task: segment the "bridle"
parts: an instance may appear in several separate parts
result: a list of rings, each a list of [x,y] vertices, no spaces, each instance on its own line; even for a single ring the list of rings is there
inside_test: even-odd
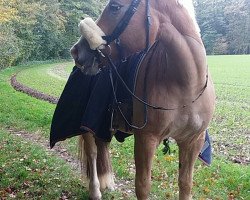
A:
[[[103,39],[106,40],[108,46],[111,42],[112,42],[118,39],[120,35],[124,32],[128,25],[131,19],[137,10],[138,7],[141,1],[142,0],[133,0],[129,7],[125,13],[123,17],[117,25],[111,34],[107,36],[103,36]],[[146,25],[146,42],[147,42],[145,50],[149,48],[149,34],[151,22],[151,18],[149,8],[149,4],[150,4],[149,0],[147,0],[146,3],[146,12],[147,16]]]
[[[118,71],[116,66],[109,55],[104,55],[100,52],[98,52],[102,54],[101,56],[105,56],[107,59],[111,67],[110,72],[110,77],[115,103],[120,113],[125,121],[131,128],[138,129],[142,129],[146,126],[147,122],[147,108],[149,107],[153,109],[167,111],[171,111],[186,108],[186,107],[191,105],[197,101],[202,95],[207,87],[208,79],[208,72],[207,70],[206,76],[206,80],[205,84],[195,99],[190,102],[192,103],[172,108],[167,108],[150,104],[147,101],[147,100],[142,99],[134,94],[134,91],[131,91],[131,90],[127,85],[123,79]],[[129,93],[133,98],[140,102],[144,105],[144,124],[140,127],[130,124],[129,119],[128,121],[126,117],[119,105],[121,104],[117,99],[116,97],[116,93],[113,79],[112,70],[116,73],[115,74]],[[108,47],[111,42],[115,41],[116,45],[120,40],[119,39],[120,35],[124,32],[128,25],[131,19],[137,10],[138,7],[141,1],[142,0],[133,0],[131,4],[121,20],[110,35],[104,36],[103,35],[103,39],[107,41],[107,45]],[[137,66],[139,67],[147,54],[150,50],[156,46],[158,42],[157,41],[150,47],[149,37],[150,33],[151,18],[149,6],[150,6],[150,0],[146,0],[146,44],[144,50],[141,51],[140,57],[138,60]],[[118,47],[119,49],[119,44]]]
[[[123,79],[118,71],[116,66],[109,55],[104,57],[108,58],[107,59],[112,69],[109,70],[109,75],[112,87],[115,104],[124,120],[131,128],[138,129],[143,129],[146,125],[148,120],[147,119],[147,106],[151,106],[149,104],[135,95],[133,91],[129,88]],[[144,124],[140,127],[134,125],[129,122],[125,115],[120,107],[120,103],[117,99],[114,81],[112,71],[116,72],[115,73],[115,74],[124,86],[131,96],[138,100],[144,104]],[[121,61],[122,62],[126,61],[128,59],[122,57],[122,48],[120,45],[120,38],[119,40],[120,35],[124,32],[128,25],[131,19],[134,15],[141,1],[142,0],[133,0],[123,17],[110,35],[104,36],[103,37],[104,40],[106,40],[108,47],[111,42],[115,41],[115,43],[120,55]],[[146,23],[145,21],[146,27],[146,43],[145,48],[140,52],[139,56],[136,66],[140,66],[145,57],[149,51],[150,49],[150,45],[149,38],[150,32],[151,18],[149,6],[150,4],[150,0],[146,0]],[[112,125],[111,123],[111,127],[112,129]]]

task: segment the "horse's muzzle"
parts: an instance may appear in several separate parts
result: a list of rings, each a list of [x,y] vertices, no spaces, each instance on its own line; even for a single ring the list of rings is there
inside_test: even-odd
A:
[[[75,61],[75,66],[76,66],[80,69],[81,69],[82,72],[87,75],[95,75],[99,73],[100,71],[99,65],[100,65],[96,57],[93,57],[92,63],[90,64],[81,64],[77,61]]]

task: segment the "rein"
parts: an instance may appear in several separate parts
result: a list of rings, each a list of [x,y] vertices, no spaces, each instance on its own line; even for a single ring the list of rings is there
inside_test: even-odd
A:
[[[126,117],[119,105],[120,104],[122,104],[117,100],[114,82],[111,68],[110,71],[110,78],[114,97],[115,103],[117,106],[120,113],[127,124],[131,127],[135,129],[142,129],[146,126],[147,122],[147,108],[149,107],[153,109],[167,111],[171,111],[175,110],[182,109],[196,102],[202,95],[207,87],[208,79],[208,68],[207,71],[206,76],[206,80],[205,84],[201,90],[201,91],[194,100],[192,100],[190,104],[187,104],[173,108],[168,108],[160,106],[153,105],[148,103],[147,101],[142,99],[134,94],[134,91],[131,91],[131,90],[127,85],[123,79],[118,71],[116,66],[109,55],[105,56],[102,53],[102,56],[106,57],[113,70],[123,85],[132,97],[140,102],[144,105],[144,124],[140,127],[130,124],[129,120]],[[108,47],[111,42],[115,41],[118,47],[118,49],[121,49],[119,36],[121,35],[128,25],[131,19],[137,10],[137,8],[139,5],[141,1],[139,0],[133,0],[130,6],[126,12],[125,13],[123,17],[114,30],[111,35],[105,36],[103,36],[103,39],[107,41],[107,45]],[[150,31],[151,19],[150,10],[149,6],[150,4],[149,0],[147,0],[146,9],[146,45],[145,49],[141,51],[141,54],[138,62],[137,62],[135,67],[140,67],[144,59],[148,53],[152,48],[156,46],[157,42],[157,41],[150,47],[149,39]],[[124,57],[120,60],[123,61]],[[145,95],[145,90],[144,92],[144,97]]]
[[[194,100],[192,100],[190,104],[186,104],[178,107],[172,108],[167,108],[159,106],[156,106],[148,103],[137,96],[132,92],[123,79],[118,71],[116,66],[115,65],[112,61],[110,57],[108,55],[108,60],[111,65],[111,66],[114,70],[117,76],[122,83],[123,85],[130,94],[133,97],[140,102],[144,104],[144,105],[157,110],[171,111],[176,110],[187,107],[187,106],[192,104],[196,102],[202,95],[207,87],[208,79],[208,73],[207,71],[206,77],[206,81],[204,86],[201,90],[201,91]],[[138,66],[140,66],[145,56],[144,55],[138,64]],[[207,65],[207,69],[208,71],[208,67]]]
[[[144,105],[144,121],[143,125],[139,127],[132,124],[128,120],[120,107],[120,102],[118,102],[116,95],[115,87],[112,72],[111,68],[110,71],[110,79],[112,87],[115,103],[121,115],[125,121],[131,128],[138,129],[143,129],[146,125],[148,120],[147,117],[147,108],[148,104],[135,95],[129,88],[123,79],[118,71],[116,66],[113,62],[110,56],[108,54],[107,59],[108,61],[115,73],[126,89],[132,97],[136,98],[137,100],[141,102],[142,101]],[[111,42],[115,41],[116,44],[119,52],[122,54],[122,48],[120,44],[120,41],[119,36],[121,35],[128,25],[131,19],[137,10],[137,8],[142,0],[133,0],[127,11],[125,13],[123,17],[114,30],[111,35],[105,36],[103,36],[103,39],[107,41],[108,46]],[[145,49],[141,51],[140,56],[137,62],[135,67],[140,67],[142,62],[149,51],[150,47],[149,38],[150,32],[151,18],[149,6],[150,4],[150,0],[147,0],[146,5],[146,45]],[[128,59],[122,57],[120,61],[124,62]]]

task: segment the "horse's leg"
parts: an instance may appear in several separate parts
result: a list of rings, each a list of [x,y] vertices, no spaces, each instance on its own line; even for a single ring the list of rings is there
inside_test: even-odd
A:
[[[138,200],[146,200],[150,191],[151,187],[151,170],[153,158],[155,151],[156,147],[158,146],[159,142],[155,136],[146,134],[147,133],[136,133],[135,136],[135,149],[134,147],[135,153],[135,160],[136,170],[135,185],[136,195]]]
[[[89,178],[89,193],[90,199],[95,200],[100,200],[102,195],[101,194],[100,189],[100,185],[97,173],[97,146],[95,142],[95,139],[91,133],[86,133],[82,135],[82,136],[84,140],[84,149],[86,154],[89,172],[88,174]]]
[[[205,132],[201,133],[198,138],[196,138],[191,141],[184,141],[180,142],[176,141],[179,147],[179,193],[179,199],[182,200],[190,200],[192,197],[191,193],[193,182],[193,175],[194,165],[197,158],[204,144],[205,136]]]
[[[97,139],[96,138],[97,152],[97,171],[101,190],[103,190],[107,188],[111,190],[114,190],[114,180],[113,176],[112,167],[109,150],[109,143],[101,141]]]

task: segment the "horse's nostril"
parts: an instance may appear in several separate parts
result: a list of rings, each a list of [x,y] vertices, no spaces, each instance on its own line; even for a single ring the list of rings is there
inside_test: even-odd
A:
[[[78,51],[76,47],[74,47],[76,46],[72,47],[70,51],[72,56],[74,60],[77,60],[78,56]]]

